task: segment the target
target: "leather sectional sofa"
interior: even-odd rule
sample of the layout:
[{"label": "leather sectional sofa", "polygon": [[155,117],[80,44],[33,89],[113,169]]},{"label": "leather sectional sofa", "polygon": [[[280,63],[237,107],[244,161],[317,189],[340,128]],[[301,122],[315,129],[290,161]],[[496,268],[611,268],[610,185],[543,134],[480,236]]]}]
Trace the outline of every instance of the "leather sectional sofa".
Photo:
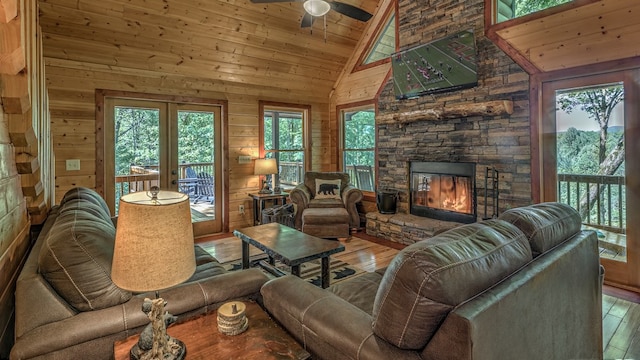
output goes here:
[{"label": "leather sectional sofa", "polygon": [[[113,342],[138,333],[150,322],[141,310],[144,297],[154,298],[154,293],[134,294],[117,288],[110,279],[111,262],[115,235],[115,226],[108,209],[102,198],[91,189],[77,188],[69,191],[58,206],[51,211],[19,277],[16,285],[15,342],[10,355],[11,359],[113,359]],[[167,311],[178,317],[178,321],[184,321],[215,309],[223,303],[232,299],[251,299],[260,301],[259,289],[269,278],[259,269],[241,270],[227,273],[217,261],[197,245],[194,250],[197,266],[194,275],[184,283],[160,292],[161,296],[168,302]]]},{"label": "leather sectional sofa", "polygon": [[581,231],[581,219],[575,210],[563,204],[544,203],[505,211],[499,218],[462,226],[408,246],[395,257],[385,271],[370,273],[321,289],[293,276],[287,276],[271,280],[262,287],[264,306],[316,359],[456,359],[492,360],[509,359],[602,359],[601,283],[603,271],[599,264],[597,237],[593,231]]}]

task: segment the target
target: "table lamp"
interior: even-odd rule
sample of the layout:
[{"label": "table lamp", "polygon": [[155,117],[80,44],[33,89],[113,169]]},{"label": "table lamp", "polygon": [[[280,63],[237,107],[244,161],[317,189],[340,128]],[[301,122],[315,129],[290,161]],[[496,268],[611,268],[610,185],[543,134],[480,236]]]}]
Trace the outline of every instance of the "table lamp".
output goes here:
[{"label": "table lamp", "polygon": [[196,269],[193,234],[189,200],[187,195],[170,191],[162,191],[157,187],[152,187],[152,191],[131,193],[120,198],[119,208],[111,276],[114,283],[120,288],[134,292],[156,291],[155,299],[145,299],[141,310],[147,314],[151,322],[143,331],[137,344],[133,346],[130,352],[130,358],[136,360],[142,359],[175,360],[183,359],[186,354],[186,348],[183,342],[166,334],[166,320],[172,316],[163,310],[166,303],[159,295],[159,291],[181,283],[190,278]]},{"label": "table lamp", "polygon": [[[265,158],[263,159],[256,159],[255,161],[254,174],[257,175],[272,175],[273,180],[273,174],[278,173],[276,159],[274,158]],[[271,193],[268,185],[266,180],[266,176],[264,181],[263,179],[263,186],[259,193],[262,194],[267,194]]]}]

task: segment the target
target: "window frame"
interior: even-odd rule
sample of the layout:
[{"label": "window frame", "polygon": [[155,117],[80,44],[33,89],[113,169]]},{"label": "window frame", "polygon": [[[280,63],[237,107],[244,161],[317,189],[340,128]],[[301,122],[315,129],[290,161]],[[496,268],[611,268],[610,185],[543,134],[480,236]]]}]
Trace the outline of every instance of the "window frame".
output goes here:
[{"label": "window frame", "polygon": [[[345,142],[345,126],[344,113],[367,109],[373,109],[374,117],[378,114],[377,101],[373,100],[367,100],[354,103],[340,105],[336,107],[336,112],[338,119],[338,157],[337,162],[339,171],[346,171],[344,162]],[[374,201],[375,197],[375,190],[377,186],[378,171],[377,152],[378,133],[377,129],[377,125],[374,119],[374,131],[375,131],[373,148],[372,149],[374,156],[374,162],[373,167],[374,171],[373,186],[374,187],[373,191],[361,190],[367,201]]]},{"label": "window frame", "polygon": [[[287,112],[300,112],[302,115],[302,147],[304,167],[305,172],[311,170],[311,143],[310,124],[311,106],[307,105],[288,103],[267,101],[259,100],[259,158],[264,158],[268,153],[275,152],[279,152],[279,150],[266,150],[264,138],[265,134],[264,128],[265,124],[265,113],[272,111]],[[286,191],[290,187],[285,185],[281,190]],[[279,184],[279,174],[277,174],[278,180]]]}]

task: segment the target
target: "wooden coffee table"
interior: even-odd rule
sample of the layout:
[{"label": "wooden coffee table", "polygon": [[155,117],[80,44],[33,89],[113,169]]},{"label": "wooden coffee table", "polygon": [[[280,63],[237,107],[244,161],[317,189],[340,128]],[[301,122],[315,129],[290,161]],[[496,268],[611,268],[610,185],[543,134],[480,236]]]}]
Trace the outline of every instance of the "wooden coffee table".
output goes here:
[{"label": "wooden coffee table", "polygon": [[338,241],[323,239],[305,234],[297,230],[278,223],[271,223],[262,225],[235,230],[233,234],[242,240],[242,265],[243,269],[249,268],[249,245],[253,245],[266,253],[269,257],[269,264],[274,265],[275,259],[291,267],[291,273],[296,276],[300,276],[300,265],[309,261],[321,258],[321,285],[323,289],[330,285],[329,266],[329,256],[345,250],[345,246]]},{"label": "wooden coffee table", "polygon": [[[220,333],[217,328],[217,312],[201,316],[183,323],[171,325],[167,330],[168,334],[184,342],[187,349],[186,359],[193,360],[226,359],[256,359],[273,360],[288,359],[301,360],[310,358],[310,354],[299,345],[286,331],[276,324],[260,306],[253,302],[245,301],[246,313],[249,323],[248,329],[239,335],[229,336]],[[130,348],[138,341],[139,335],[134,335],[122,341],[114,342],[114,360],[128,360]]]}]

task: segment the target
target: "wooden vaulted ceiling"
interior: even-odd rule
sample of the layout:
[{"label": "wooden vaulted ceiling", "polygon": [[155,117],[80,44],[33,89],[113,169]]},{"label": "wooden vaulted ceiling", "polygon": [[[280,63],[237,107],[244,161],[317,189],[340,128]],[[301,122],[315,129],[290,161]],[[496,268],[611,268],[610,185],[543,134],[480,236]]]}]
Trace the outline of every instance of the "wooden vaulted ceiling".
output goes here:
[{"label": "wooden vaulted ceiling", "polygon": [[[318,17],[311,28],[301,28],[300,24],[304,11],[301,1],[264,4],[256,4],[246,0],[49,0],[40,0],[40,19],[44,37],[46,58],[124,68],[207,79],[225,84],[239,83],[256,87],[286,89],[292,92],[307,92],[313,89],[314,94],[329,94],[344,65],[361,37],[366,24],[332,11],[326,15],[326,36],[323,28],[324,20]],[[356,6],[372,14],[377,10],[378,1],[366,0],[343,0],[348,4]]]},{"label": "wooden vaulted ceiling", "polygon": [[[640,39],[640,22],[637,18],[640,14],[640,0],[574,0],[567,3],[519,18],[514,19],[489,27],[487,36],[493,40],[526,70],[531,74],[561,70],[618,60],[640,57],[640,48],[637,43]],[[485,8],[490,9],[494,0],[485,0]]]}]

